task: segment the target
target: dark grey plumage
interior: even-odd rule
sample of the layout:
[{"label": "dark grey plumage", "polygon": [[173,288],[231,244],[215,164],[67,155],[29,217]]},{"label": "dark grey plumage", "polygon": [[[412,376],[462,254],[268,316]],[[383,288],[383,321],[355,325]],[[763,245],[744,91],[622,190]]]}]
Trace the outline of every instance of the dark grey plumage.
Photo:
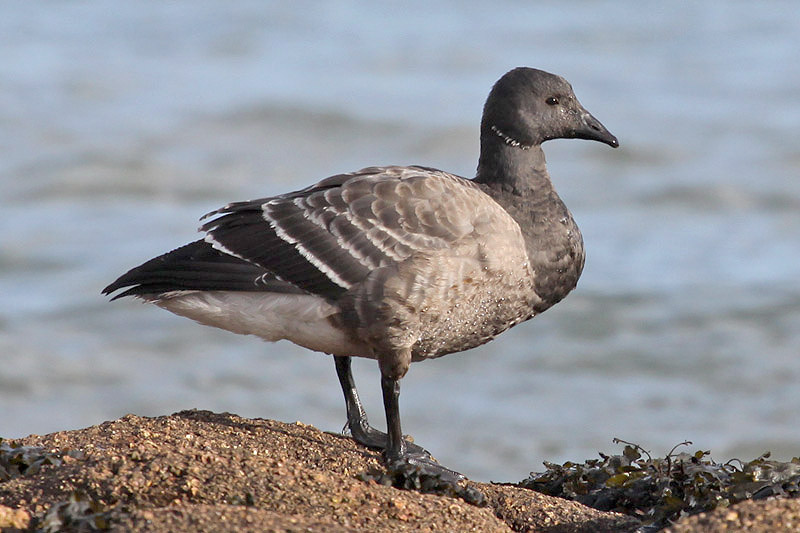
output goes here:
[{"label": "dark grey plumage", "polygon": [[113,300],[127,296],[137,296],[167,293],[177,291],[218,291],[222,290],[239,291],[262,291],[266,292],[304,294],[303,290],[289,283],[279,280],[271,273],[262,267],[214,249],[209,243],[199,240],[181,247],[147,262],[119,278],[105,289],[104,293],[108,294],[122,288],[130,288],[114,296]]},{"label": "dark grey plumage", "polygon": [[[134,295],[202,323],[274,340],[283,338],[336,356],[337,372],[346,398],[349,426],[355,438],[364,444],[384,448],[389,464],[413,463],[440,474],[455,474],[437,465],[420,447],[411,448],[401,437],[398,406],[399,382],[412,362],[474,347],[557,303],[575,287],[584,265],[584,245],[576,223],[550,183],[540,143],[553,138],[584,138],[618,146],[616,138],[579,104],[566,79],[538,70],[518,67],[497,81],[487,100],[481,125],[481,151],[476,178],[471,180],[426,167],[375,167],[333,176],[305,189],[275,197],[230,204],[209,214],[201,229],[207,237],[135,267],[106,288],[105,293],[127,289],[116,297]],[[376,358],[380,366],[389,433],[385,435],[369,427],[349,371],[349,356]]]}]

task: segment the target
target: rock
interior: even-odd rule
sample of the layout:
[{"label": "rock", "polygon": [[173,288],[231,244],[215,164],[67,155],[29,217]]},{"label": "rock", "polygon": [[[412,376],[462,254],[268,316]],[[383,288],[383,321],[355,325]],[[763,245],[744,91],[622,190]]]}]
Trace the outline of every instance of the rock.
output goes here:
[{"label": "rock", "polygon": [[30,516],[27,511],[20,509],[14,509],[1,505],[0,506],[0,530],[6,531],[10,529],[24,529],[28,527],[30,520]]},{"label": "rock", "polygon": [[366,472],[382,471],[378,453],[359,446],[349,438],[317,430],[310,426],[200,411],[185,411],[168,416],[147,418],[130,415],[89,428],[18,439],[13,444],[40,447],[60,460],[49,461],[32,474],[24,473],[0,484],[0,516],[19,517],[5,527],[27,527],[28,519],[35,528],[47,521],[67,530],[94,527],[123,531],[171,532],[238,531],[453,531],[507,532],[513,531],[584,532],[622,532],[635,530],[639,523],[635,519],[612,513],[600,512],[578,504],[512,486],[467,482],[484,494],[488,505],[479,507],[453,497],[402,490],[359,478]]},{"label": "rock", "polygon": [[685,518],[669,528],[662,531],[665,533],[691,533],[695,532],[714,533],[746,532],[751,533],[794,533],[800,530],[800,499],[769,499],[767,500],[750,500],[741,502],[729,508],[719,508],[713,511],[699,514]]}]

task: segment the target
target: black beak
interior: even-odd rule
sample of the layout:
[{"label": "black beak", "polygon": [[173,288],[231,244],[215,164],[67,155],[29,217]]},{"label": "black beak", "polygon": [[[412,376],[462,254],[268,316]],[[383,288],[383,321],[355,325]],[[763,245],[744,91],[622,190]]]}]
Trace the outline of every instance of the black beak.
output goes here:
[{"label": "black beak", "polygon": [[616,137],[607,130],[604,125],[587,111],[582,110],[579,120],[580,125],[572,132],[575,138],[602,142],[614,148],[618,147],[619,143]]}]

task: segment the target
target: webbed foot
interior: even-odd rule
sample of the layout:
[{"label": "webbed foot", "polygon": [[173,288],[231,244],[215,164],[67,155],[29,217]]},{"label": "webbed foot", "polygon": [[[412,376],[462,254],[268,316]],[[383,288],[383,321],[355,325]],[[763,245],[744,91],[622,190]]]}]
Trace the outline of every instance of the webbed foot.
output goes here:
[{"label": "webbed foot", "polygon": [[397,476],[398,474],[408,478],[417,478],[423,482],[427,479],[435,480],[441,484],[447,484],[456,485],[466,478],[460,473],[445,467],[438,463],[428,452],[423,449],[423,453],[416,453],[409,449],[404,456],[392,458],[385,457],[387,468],[390,474]]},{"label": "webbed foot", "polygon": [[[355,441],[367,447],[381,451],[386,450],[388,443],[388,434],[374,428],[366,423],[366,416],[353,424],[348,423],[344,429],[349,431]],[[432,461],[436,464],[430,452],[408,440],[404,439],[407,452],[415,456]]]}]

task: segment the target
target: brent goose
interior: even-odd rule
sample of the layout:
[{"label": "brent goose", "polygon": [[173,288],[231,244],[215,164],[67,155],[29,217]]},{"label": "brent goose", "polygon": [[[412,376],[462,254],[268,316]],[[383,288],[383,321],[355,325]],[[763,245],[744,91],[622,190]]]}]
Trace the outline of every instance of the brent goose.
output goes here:
[{"label": "brent goose", "polygon": [[[484,106],[480,132],[480,155],[476,177],[470,180],[438,170],[419,166],[372,167],[327,178],[305,189],[269,198],[232,203],[204,216],[203,238],[133,268],[103,290],[104,295],[126,288],[113,298],[135,296],[203,324],[272,341],[286,339],[310,349],[333,355],[347,410],[347,426],[357,443],[383,450],[387,466],[395,472],[409,467],[454,482],[462,476],[438,464],[424,449],[403,439],[399,411],[399,382],[413,362],[474,348],[556,304],[575,287],[584,265],[584,245],[578,227],[551,184],[540,143],[557,137],[596,140],[617,148],[618,140],[578,102],[569,83],[562,77],[531,68],[516,68],[505,74],[493,87]],[[370,427],[350,370],[352,356],[376,359],[379,366],[388,434]]]}]

